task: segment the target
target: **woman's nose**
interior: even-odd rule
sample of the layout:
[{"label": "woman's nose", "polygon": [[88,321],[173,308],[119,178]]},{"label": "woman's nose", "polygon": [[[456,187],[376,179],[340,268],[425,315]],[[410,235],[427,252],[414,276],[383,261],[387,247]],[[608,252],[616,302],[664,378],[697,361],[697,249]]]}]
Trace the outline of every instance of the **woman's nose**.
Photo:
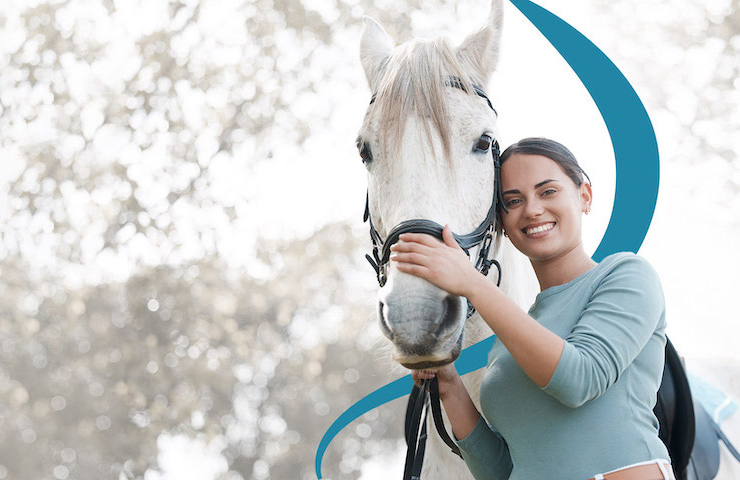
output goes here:
[{"label": "woman's nose", "polygon": [[533,201],[531,200],[526,203],[525,208],[525,216],[529,218],[533,218],[538,216],[542,214],[544,210],[540,202],[535,200]]}]

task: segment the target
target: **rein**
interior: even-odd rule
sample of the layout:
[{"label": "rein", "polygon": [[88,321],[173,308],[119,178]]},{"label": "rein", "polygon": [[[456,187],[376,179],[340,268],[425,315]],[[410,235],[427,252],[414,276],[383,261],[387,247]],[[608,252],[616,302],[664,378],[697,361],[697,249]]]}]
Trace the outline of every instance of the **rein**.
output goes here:
[{"label": "rein", "polygon": [[[433,420],[440,436],[453,452],[462,458],[460,451],[445,429],[442,417],[437,379],[424,380],[421,387],[414,385],[407,406],[405,426],[405,438],[408,445],[403,480],[419,480],[424,457],[427,434],[426,423],[428,411],[431,407]],[[474,267],[486,277],[492,264],[498,269],[497,286],[501,283],[502,272],[500,264],[496,259],[488,259],[493,240],[497,207],[497,202],[501,202],[501,207],[506,211],[500,186],[500,150],[498,141],[494,139],[491,145],[491,153],[494,166],[494,185],[491,205],[485,218],[475,230],[465,235],[453,233],[453,237],[469,257],[471,247],[481,245]],[[442,240],[443,226],[429,219],[415,219],[403,221],[394,227],[384,240],[375,228],[370,215],[368,191],[363,220],[369,222],[371,239],[373,244],[372,257],[368,254],[364,255],[375,271],[379,285],[383,287],[387,280],[387,271],[390,260],[390,247],[399,240],[400,235],[404,233],[425,233]],[[489,98],[481,87],[472,84],[474,93],[485,100],[496,116],[497,114]],[[450,76],[445,81],[446,85],[466,91],[466,87],[458,77]],[[473,306],[468,300],[466,321],[476,312]],[[373,94],[370,105],[374,103],[377,95]]]},{"label": "rein", "polygon": [[[406,413],[405,426],[405,436],[407,443],[407,452],[403,480],[419,480],[424,457],[427,434],[426,427],[428,411],[431,407],[433,420],[438,433],[454,454],[461,458],[462,456],[459,449],[447,432],[442,419],[437,378],[429,380],[423,380],[421,388],[415,384],[410,395]],[[418,431],[421,424],[421,432]]]}]

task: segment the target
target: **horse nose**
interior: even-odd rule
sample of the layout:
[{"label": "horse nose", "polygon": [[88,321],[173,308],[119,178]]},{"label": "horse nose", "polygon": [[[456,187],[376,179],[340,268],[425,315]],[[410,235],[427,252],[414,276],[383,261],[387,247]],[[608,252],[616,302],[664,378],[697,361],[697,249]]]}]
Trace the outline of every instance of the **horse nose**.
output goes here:
[{"label": "horse nose", "polygon": [[416,299],[416,301],[396,295],[391,294],[378,304],[378,314],[381,330],[396,346],[400,351],[412,354],[425,354],[434,350],[437,345],[444,342],[459,329],[461,319],[461,305],[460,298],[452,295],[446,295],[441,299]]}]

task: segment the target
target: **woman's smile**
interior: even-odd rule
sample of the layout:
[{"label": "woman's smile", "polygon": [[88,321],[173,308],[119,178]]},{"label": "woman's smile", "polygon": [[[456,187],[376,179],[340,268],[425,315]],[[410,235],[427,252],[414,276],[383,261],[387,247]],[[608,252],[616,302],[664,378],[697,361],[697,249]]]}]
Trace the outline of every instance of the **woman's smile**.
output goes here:
[{"label": "woman's smile", "polygon": [[541,222],[536,224],[529,225],[521,230],[528,238],[539,238],[547,235],[555,226],[557,222]]}]

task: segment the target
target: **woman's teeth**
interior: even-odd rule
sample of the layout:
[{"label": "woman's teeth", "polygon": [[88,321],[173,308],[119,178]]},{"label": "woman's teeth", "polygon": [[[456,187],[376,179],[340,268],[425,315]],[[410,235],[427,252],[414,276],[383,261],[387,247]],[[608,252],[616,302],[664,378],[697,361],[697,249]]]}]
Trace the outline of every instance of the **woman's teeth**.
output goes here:
[{"label": "woman's teeth", "polygon": [[556,224],[552,223],[547,224],[536,227],[528,229],[525,229],[525,234],[529,235],[542,232],[551,230],[554,226]]}]

